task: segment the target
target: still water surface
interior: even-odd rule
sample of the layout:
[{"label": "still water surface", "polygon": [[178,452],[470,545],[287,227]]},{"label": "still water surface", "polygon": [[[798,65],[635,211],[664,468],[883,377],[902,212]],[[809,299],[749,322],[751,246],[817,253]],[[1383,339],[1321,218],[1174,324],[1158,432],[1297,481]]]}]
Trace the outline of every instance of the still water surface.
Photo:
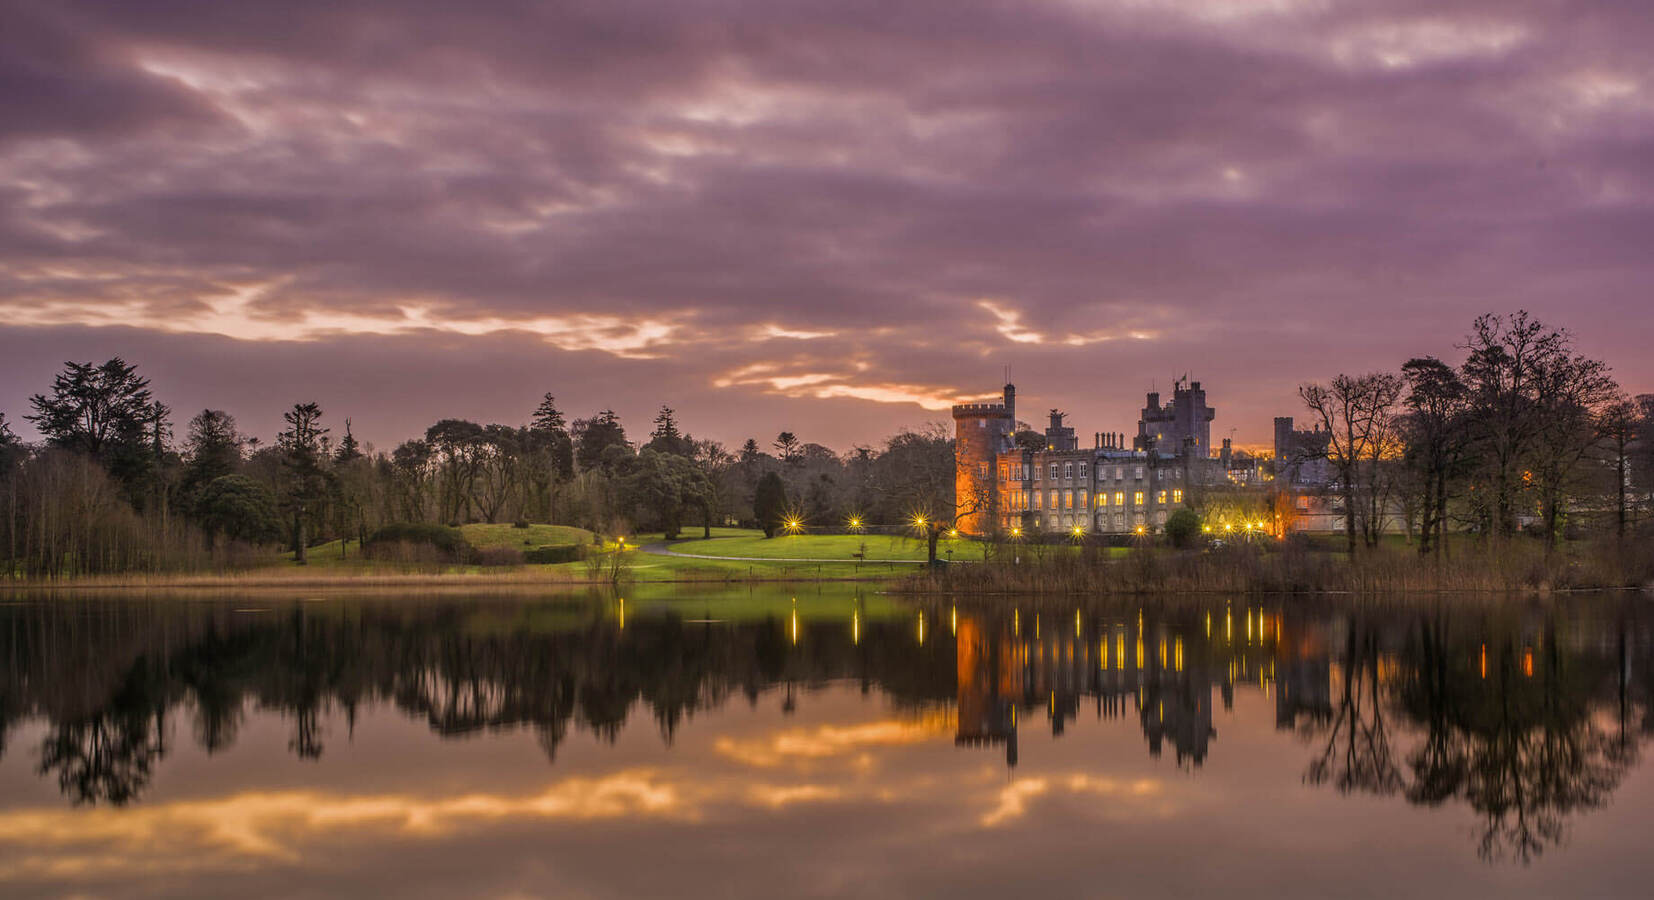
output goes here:
[{"label": "still water surface", "polygon": [[1654,880],[1654,778],[1640,761],[1654,718],[1654,611],[1648,598],[1575,598],[1549,605],[1182,600],[1096,605],[906,606],[846,587],[803,594],[685,592],[650,596],[354,597],[12,597],[0,606],[0,894],[19,896],[164,894],[170,896],[1007,896],[1645,896]]}]

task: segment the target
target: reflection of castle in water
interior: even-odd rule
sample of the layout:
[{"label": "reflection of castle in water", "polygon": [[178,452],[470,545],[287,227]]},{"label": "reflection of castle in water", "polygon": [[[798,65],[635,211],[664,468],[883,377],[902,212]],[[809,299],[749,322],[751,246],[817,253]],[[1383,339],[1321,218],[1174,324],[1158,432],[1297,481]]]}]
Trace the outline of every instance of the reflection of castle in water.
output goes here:
[{"label": "reflection of castle in water", "polygon": [[808,706],[813,692],[835,682],[856,683],[915,715],[954,706],[957,744],[999,748],[1016,765],[1019,729],[1043,717],[1056,736],[1088,709],[1099,720],[1135,720],[1152,755],[1170,749],[1179,766],[1199,767],[1218,744],[1215,703],[1232,710],[1237,692],[1256,691],[1273,709],[1276,728],[1297,733],[1307,754],[1302,779],[1342,792],[1397,796],[1418,805],[1462,804],[1480,816],[1480,853],[1528,859],[1561,839],[1569,818],[1607,802],[1654,727],[1654,624],[1635,603],[1482,609],[1313,603],[1153,604],[1068,611],[920,612],[919,619],[864,616],[860,602],[846,597],[844,615],[781,613],[736,622],[626,613],[596,604],[518,602],[301,604],[246,611],[227,605],[57,601],[0,608],[0,757],[20,749],[7,742],[29,734],[39,771],[76,803],[136,803],[184,730],[209,754],[231,747],[250,717],[277,715],[289,725],[288,750],[311,759],[348,734],[360,710],[388,705],[444,736],[520,728],[531,730],[551,761],[569,735],[582,731],[611,742],[633,717],[653,718],[667,744],[694,713],[734,702],[776,702],[783,716]]},{"label": "reflection of castle in water", "polygon": [[[1055,736],[1087,706],[1102,720],[1135,715],[1154,757],[1169,743],[1179,765],[1201,765],[1218,733],[1213,725],[1212,690],[1219,691],[1225,709],[1231,708],[1238,683],[1276,694],[1278,723],[1288,724],[1303,714],[1323,716],[1329,708],[1328,659],[1313,639],[1284,633],[1280,615],[1244,608],[1205,614],[1203,622],[1148,621],[1140,611],[1134,619],[1099,617],[1090,621],[1077,609],[1070,622],[1030,613],[1026,629],[1022,612],[992,619],[975,614],[956,614],[958,743],[970,745],[1004,744],[1007,764],[1017,764],[1017,724],[1043,711]],[[1287,680],[1276,680],[1283,668]]]}]

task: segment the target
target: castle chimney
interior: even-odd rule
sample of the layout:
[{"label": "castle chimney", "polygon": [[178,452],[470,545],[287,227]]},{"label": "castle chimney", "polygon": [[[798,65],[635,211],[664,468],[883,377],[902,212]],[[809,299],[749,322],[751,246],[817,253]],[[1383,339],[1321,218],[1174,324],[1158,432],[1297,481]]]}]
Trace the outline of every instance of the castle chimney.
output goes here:
[{"label": "castle chimney", "polygon": [[1008,383],[1004,386],[1003,393],[1003,403],[1006,409],[1008,415],[1014,422],[1015,418],[1015,388],[1013,384]]}]

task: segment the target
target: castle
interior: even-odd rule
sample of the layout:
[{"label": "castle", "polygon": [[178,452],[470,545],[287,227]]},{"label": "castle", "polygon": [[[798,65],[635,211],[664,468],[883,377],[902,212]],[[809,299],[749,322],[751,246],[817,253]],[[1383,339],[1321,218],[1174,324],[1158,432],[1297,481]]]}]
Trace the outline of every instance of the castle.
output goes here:
[{"label": "castle", "polygon": [[1148,393],[1136,436],[1128,448],[1124,433],[1095,433],[1093,448],[1081,449],[1074,428],[1064,425],[1065,413],[1052,409],[1042,441],[1017,431],[1015,386],[1006,384],[1001,402],[956,405],[952,411],[956,432],[956,528],[969,534],[1036,532],[1140,534],[1163,527],[1172,511],[1185,507],[1189,490],[1212,479],[1230,477],[1223,471],[1234,464],[1227,439],[1220,458],[1211,454],[1210,425],[1215,416],[1199,383],[1178,379],[1170,402],[1162,406],[1159,393]]}]

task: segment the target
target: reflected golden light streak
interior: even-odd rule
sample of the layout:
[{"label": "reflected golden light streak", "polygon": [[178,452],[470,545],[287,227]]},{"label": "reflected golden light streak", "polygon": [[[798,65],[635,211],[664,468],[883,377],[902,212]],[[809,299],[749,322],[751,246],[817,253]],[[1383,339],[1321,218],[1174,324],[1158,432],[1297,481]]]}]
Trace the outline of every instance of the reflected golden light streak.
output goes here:
[{"label": "reflected golden light streak", "polygon": [[799,728],[782,731],[762,738],[738,739],[725,736],[714,741],[714,749],[719,755],[754,767],[767,768],[850,755],[871,747],[887,747],[914,744],[934,739],[957,729],[957,715],[949,710],[910,720],[893,719],[848,726],[823,725],[812,729]]}]

